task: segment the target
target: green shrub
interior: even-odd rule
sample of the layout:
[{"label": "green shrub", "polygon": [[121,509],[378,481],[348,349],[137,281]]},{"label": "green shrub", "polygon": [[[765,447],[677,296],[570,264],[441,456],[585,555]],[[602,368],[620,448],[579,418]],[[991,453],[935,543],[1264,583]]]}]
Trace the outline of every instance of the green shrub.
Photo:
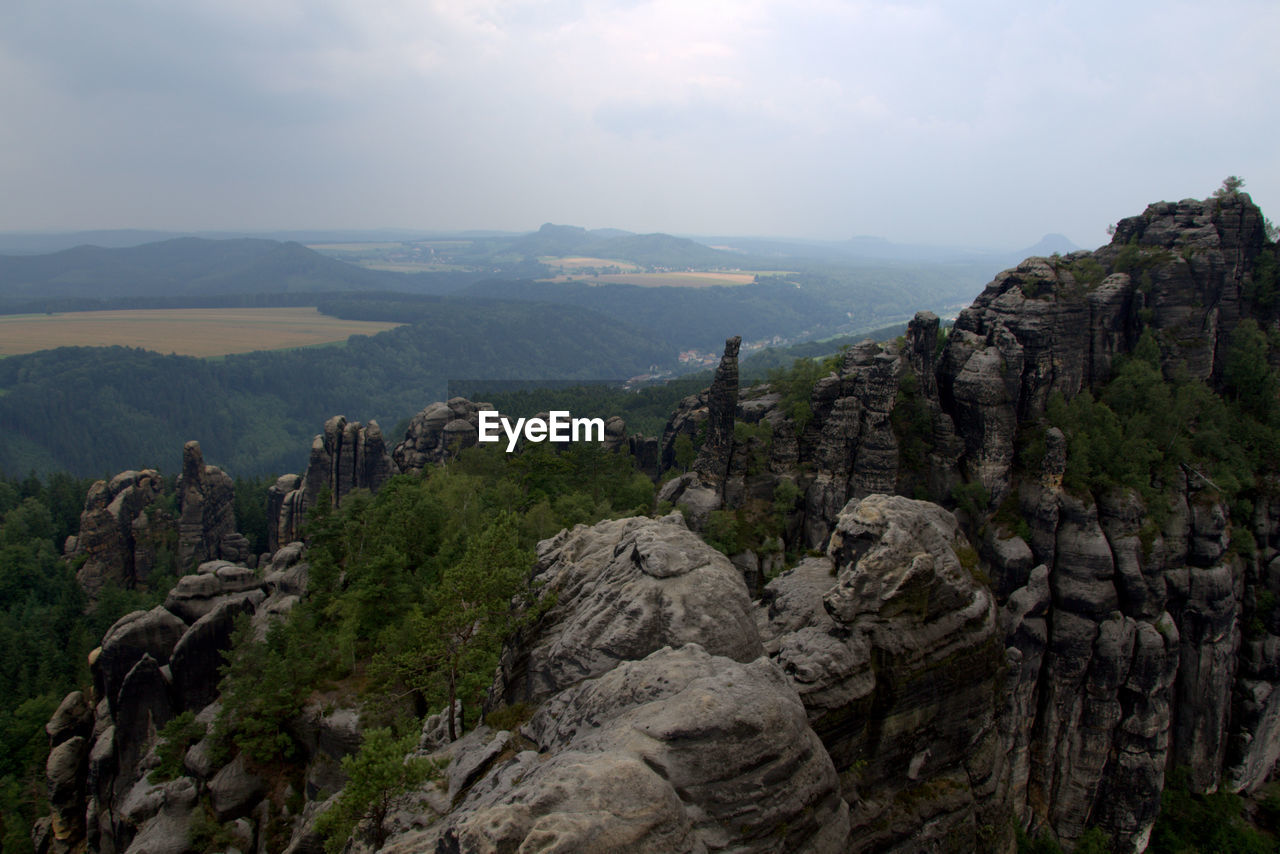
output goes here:
[{"label": "green shrub", "polygon": [[504,705],[487,714],[484,719],[485,724],[494,729],[501,730],[516,730],[531,718],[535,710],[535,706],[522,702],[518,702],[510,705]]},{"label": "green shrub", "polygon": [[183,759],[190,746],[202,739],[206,733],[206,725],[196,722],[194,712],[188,710],[169,721],[160,731],[157,751],[158,765],[150,772],[149,779],[153,782],[157,782],[175,779],[184,773]]},{"label": "green shrub", "polygon": [[951,491],[951,497],[955,502],[958,510],[966,514],[975,522],[980,522],[984,519],[990,503],[990,496],[984,485],[979,480],[956,484]]},{"label": "green shrub", "polygon": [[810,401],[814,387],[821,378],[838,369],[843,357],[843,353],[822,361],[806,358],[797,359],[790,369],[773,369],[768,374],[768,384],[783,397],[779,407],[795,425],[798,433],[802,433],[813,417]]},{"label": "green shrub", "polygon": [[440,767],[424,758],[412,758],[405,756],[416,747],[417,735],[411,732],[397,740],[388,727],[366,731],[359,752],[342,758],[341,765],[349,779],[334,804],[317,819],[316,827],[325,841],[325,849],[328,854],[338,854],[363,822],[366,826],[366,835],[375,848],[381,848],[386,838],[383,822],[398,797],[438,773]]},{"label": "green shrub", "polygon": [[1245,822],[1243,800],[1240,796],[1221,791],[1211,794],[1192,793],[1189,788],[1189,775],[1186,768],[1178,768],[1169,774],[1161,800],[1161,811],[1154,826],[1148,851],[1152,854],[1182,854],[1186,852],[1212,852],[1224,854],[1274,854],[1275,844]]}]

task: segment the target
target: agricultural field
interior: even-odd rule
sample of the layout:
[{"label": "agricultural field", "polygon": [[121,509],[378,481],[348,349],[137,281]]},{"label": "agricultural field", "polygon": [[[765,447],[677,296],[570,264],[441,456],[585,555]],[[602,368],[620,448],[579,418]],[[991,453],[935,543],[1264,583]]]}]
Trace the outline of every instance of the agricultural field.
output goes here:
[{"label": "agricultural field", "polygon": [[[695,288],[745,285],[754,282],[756,273],[749,271],[721,271],[689,272],[637,272],[590,275],[579,275],[563,274],[548,280],[557,282],[572,281],[580,281],[592,284],[624,284],[648,287],[672,287]],[[769,275],[778,275],[772,271]]]},{"label": "agricultural field", "polygon": [[472,268],[451,262],[444,253],[452,253],[470,246],[470,241],[424,241],[411,243],[399,242],[308,243],[308,248],[328,256],[366,269],[404,273],[465,271]]},{"label": "agricultural field", "polygon": [[632,273],[641,272],[642,268],[637,264],[623,260],[580,256],[563,257],[541,256],[536,260],[553,269],[558,269],[561,273],[585,270],[599,270],[613,268],[622,273]]},{"label": "agricultural field", "polygon": [[0,316],[0,355],[14,355],[65,346],[121,346],[138,347],[162,353],[207,357],[262,350],[286,349],[342,342],[354,334],[372,335],[402,324],[346,320],[321,314],[313,307],[283,308],[179,309],[104,311]]}]

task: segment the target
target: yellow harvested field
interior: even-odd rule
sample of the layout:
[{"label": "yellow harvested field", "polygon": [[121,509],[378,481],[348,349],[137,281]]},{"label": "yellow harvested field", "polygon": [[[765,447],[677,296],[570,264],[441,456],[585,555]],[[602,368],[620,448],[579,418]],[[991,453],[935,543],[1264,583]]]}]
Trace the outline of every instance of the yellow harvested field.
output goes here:
[{"label": "yellow harvested field", "polygon": [[625,284],[649,287],[680,287],[693,288],[719,286],[733,286],[751,284],[755,278],[754,272],[682,272],[606,274],[586,277],[562,275],[550,280],[560,282],[574,280],[597,284]]},{"label": "yellow harvested field", "polygon": [[206,357],[262,350],[296,348],[344,341],[353,334],[374,334],[403,324],[346,320],[320,314],[315,307],[280,308],[184,309],[130,310],[0,316],[0,355],[13,355],[64,346],[131,346],[166,353]]}]

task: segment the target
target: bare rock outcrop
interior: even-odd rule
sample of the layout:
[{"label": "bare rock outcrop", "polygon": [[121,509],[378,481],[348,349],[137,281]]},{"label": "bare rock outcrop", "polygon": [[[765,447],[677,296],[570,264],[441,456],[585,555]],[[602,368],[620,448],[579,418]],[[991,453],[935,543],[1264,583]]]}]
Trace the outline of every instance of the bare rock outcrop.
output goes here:
[{"label": "bare rock outcrop", "polygon": [[1009,786],[1022,821],[1070,843],[1092,827],[1101,827],[1123,851],[1144,849],[1158,811],[1167,767],[1187,766],[1194,785],[1206,790],[1217,786],[1228,763],[1226,753],[1233,728],[1228,720],[1239,642],[1239,604],[1234,593],[1240,569],[1214,542],[1221,510],[1202,509],[1200,535],[1190,505],[1205,502],[1184,484],[1158,530],[1137,495],[1117,490],[1090,504],[1060,489],[1058,451],[1050,444],[1041,481],[1023,484],[1018,500],[1030,525],[1030,547],[1040,565],[1031,572],[1027,585],[1011,593],[1005,607],[1006,655],[1011,664],[1010,697],[1004,712],[1004,726],[1011,735]]},{"label": "bare rock outcrop", "polygon": [[841,512],[825,559],[810,559],[766,586],[761,617],[767,635],[766,648],[799,693],[811,722],[838,770],[851,811],[850,849],[856,851],[963,850],[1001,850],[1008,847],[1010,804],[999,788],[1004,770],[996,691],[1004,666],[995,598],[976,576],[977,556],[951,514],[934,504],[878,493],[850,502]]},{"label": "bare rock outcrop", "polygon": [[589,852],[686,852],[729,849],[746,852],[793,850],[832,852],[845,850],[849,810],[840,795],[836,772],[806,720],[804,709],[784,678],[765,658],[744,664],[711,654],[695,643],[675,648],[663,647],[638,660],[624,662],[597,678],[584,680],[550,698],[520,733],[532,747],[494,762],[462,792],[459,804],[432,829],[391,838],[383,852],[504,850],[522,847]]},{"label": "bare rock outcrop", "polygon": [[86,497],[78,535],[68,541],[66,551],[69,561],[83,561],[77,571],[77,579],[91,596],[95,596],[105,583],[111,582],[123,586],[132,586],[139,580],[138,563],[134,554],[146,546],[135,537],[135,522],[162,495],[163,481],[157,470],[124,471],[108,481],[97,481],[91,487]]},{"label": "bare rock outcrop", "polygon": [[280,478],[271,489],[268,501],[269,510],[275,513],[267,518],[275,523],[268,526],[268,551],[273,552],[281,545],[297,540],[308,510],[315,507],[322,493],[327,490],[333,506],[339,506],[343,498],[354,489],[364,489],[375,492],[397,471],[395,463],[388,453],[383,435],[376,421],[363,425],[359,422],[348,422],[344,416],[334,416],[326,421],[323,432],[314,437],[307,469],[301,477],[287,476]]},{"label": "bare rock outcrop", "polygon": [[694,462],[694,469],[706,483],[713,485],[721,484],[728,474],[729,462],[734,440],[734,425],[739,391],[738,360],[741,338],[736,336],[726,340],[724,351],[707,394],[707,415],[705,439]]},{"label": "bare rock outcrop", "polygon": [[[1245,195],[1226,193],[1211,200],[1158,204],[1118,225],[1113,243],[1095,252],[1031,259],[998,275],[944,336],[934,315],[919,313],[898,342],[860,344],[826,363],[810,389],[760,387],[737,396],[737,340],[730,338],[712,389],[682,401],[660,440],[627,440],[652,469],[685,469],[661,491],[685,513],[580,526],[541,543],[532,581],[557,598],[506,645],[486,708],[527,702],[533,717],[511,732],[480,728],[446,745],[427,728],[422,744],[450,761],[443,788],[426,786],[389,823],[388,852],[542,849],[617,851],[1013,851],[1013,822],[1071,847],[1091,828],[1101,828],[1117,851],[1142,851],[1152,830],[1168,768],[1185,767],[1194,790],[1255,790],[1272,775],[1280,750],[1280,489],[1273,483],[1234,504],[1188,464],[1162,474],[1156,490],[1064,487],[1072,438],[1046,422],[1049,397],[1097,390],[1149,329],[1160,350],[1152,362],[1223,389],[1225,355],[1241,319],[1279,320],[1261,267],[1264,222]],[[236,612],[251,612],[258,632],[304,597],[309,573],[297,531],[304,512],[326,486],[337,503],[354,488],[376,489],[392,472],[420,470],[473,441],[481,405],[457,398],[421,412],[392,456],[376,431],[333,418],[316,441],[307,474],[282,478],[272,491],[274,556],[260,579],[230,564],[208,564],[172,592],[166,607],[127,616],[110,631],[93,663],[98,705],[70,695],[50,722],[52,815],[38,838],[104,850],[164,850],[166,834],[186,833],[196,790],[210,792],[218,814],[251,836],[277,818],[293,828],[292,851],[315,849],[314,816],[344,781],[338,759],[359,745],[360,714],[313,703],[290,724],[304,755],[304,809],[275,818],[253,769],[215,762],[199,743],[187,752],[188,778],[158,787],[142,780],[157,727],[180,711],[217,708],[208,684]],[[148,473],[127,473],[92,493],[93,517],[71,549],[134,554],[133,575],[144,567]],[[725,558],[691,532],[733,517],[771,523],[769,552],[811,555],[765,585],[758,606],[749,597],[782,560],[747,551]],[[206,519],[205,493],[181,506],[183,522]],[[611,420],[606,441],[621,448],[626,426]]]},{"label": "bare rock outcrop", "polygon": [[179,568],[185,570],[210,560],[221,559],[234,562],[243,562],[249,558],[248,540],[236,531],[234,508],[234,481],[218,467],[204,464],[199,442],[190,441],[183,447],[183,470],[176,484],[178,516],[177,560]]},{"label": "bare rock outcrop", "polygon": [[186,770],[200,776],[161,783],[148,781],[147,774],[156,764],[154,749],[159,732],[169,720],[185,711],[197,712],[196,721],[208,726],[217,711],[218,670],[231,643],[235,617],[277,607],[305,587],[306,573],[299,546],[279,550],[277,563],[263,578],[249,568],[220,561],[209,561],[177,584],[164,606],[128,614],[115,623],[89,658],[98,705],[91,709],[88,699],[75,691],[65,699],[46,727],[59,754],[49,773],[50,791],[56,796],[49,835],[64,851],[87,845],[90,850],[143,851],[186,851],[186,834],[196,817],[198,790],[212,792],[220,818],[241,820],[261,802],[265,790],[240,770],[213,765],[205,741],[190,749]]},{"label": "bare rock outcrop", "polygon": [[622,661],[640,659],[663,647],[696,642],[710,653],[748,662],[762,653],[747,591],[740,574],[727,559],[686,528],[678,512],[659,519],[631,518],[576,527],[540,544],[533,580],[543,595],[555,594],[556,604],[509,645],[503,658],[501,677],[491,696],[506,702],[537,702],[583,679],[601,675]]},{"label": "bare rock outcrop", "polygon": [[[91,598],[96,598],[103,585],[109,583],[129,588],[145,586],[154,571],[187,573],[206,561],[219,559],[243,564],[251,558],[248,540],[237,531],[234,510],[234,482],[222,469],[204,463],[199,443],[191,440],[183,448],[183,470],[175,482],[176,513],[166,508],[164,479],[156,470],[124,471],[108,481],[98,481],[88,490],[77,536],[69,537],[64,550],[69,561],[81,563],[76,576]],[[173,562],[159,563],[166,553]]]},{"label": "bare rock outcrop", "polygon": [[479,412],[494,410],[491,404],[471,401],[461,397],[453,397],[448,402],[434,402],[412,418],[404,439],[395,446],[392,457],[400,472],[420,471],[430,465],[444,462],[462,449],[476,445],[479,425]]}]

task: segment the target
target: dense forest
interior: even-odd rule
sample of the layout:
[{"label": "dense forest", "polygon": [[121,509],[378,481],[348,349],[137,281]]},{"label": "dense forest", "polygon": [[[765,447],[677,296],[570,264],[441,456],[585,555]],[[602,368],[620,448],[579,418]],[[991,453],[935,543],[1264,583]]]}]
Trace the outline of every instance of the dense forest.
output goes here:
[{"label": "dense forest", "polygon": [[[786,296],[788,285],[690,290],[668,289],[660,300],[653,289],[617,285],[593,290],[616,291],[609,317],[590,308],[498,299],[470,299],[390,293],[309,295],[259,294],[249,305],[317,304],[324,313],[355,320],[397,320],[409,325],[373,336],[353,336],[345,345],[250,353],[204,360],[131,348],[62,348],[0,359],[0,424],[9,439],[0,448],[0,471],[14,475],[68,471],[79,476],[102,476],[127,468],[154,466],[174,472],[182,443],[198,438],[210,460],[241,476],[301,470],[311,438],[327,417],[341,413],[362,420],[378,420],[394,443],[399,437],[394,428],[432,401],[446,399],[463,381],[620,380],[658,368],[673,369],[676,350],[707,338],[706,346],[717,350],[735,323],[757,327],[785,309],[766,295]],[[655,390],[638,398],[617,388],[604,399],[598,388],[575,408],[593,415],[623,415],[632,429],[657,435],[673,403],[689,391]],[[760,377],[796,355],[831,352],[861,335],[760,352],[744,361],[744,376]],[[513,412],[532,414],[549,406],[505,400]],[[245,304],[245,298],[226,296],[223,304]],[[874,331],[875,336],[897,331],[893,327]]]},{"label": "dense forest", "polygon": [[[533,300],[592,309],[635,327],[660,334],[684,348],[719,349],[729,329],[746,341],[771,339],[776,336],[792,340],[824,337],[887,325],[907,318],[906,306],[940,306],[954,302],[957,289],[964,286],[955,280],[931,280],[917,271],[886,270],[814,269],[809,271],[758,277],[756,284],[699,288],[655,288],[618,284],[603,287],[580,282],[527,282],[515,280],[489,280],[472,285],[463,293],[487,298]],[[980,289],[977,280],[967,289],[966,296]],[[385,319],[364,315],[353,319]]]},{"label": "dense forest", "polygon": [[127,348],[63,348],[0,360],[0,425],[8,439],[0,449],[0,470],[11,473],[68,471],[81,476],[103,476],[128,468],[155,466],[175,472],[183,442],[199,439],[209,460],[243,476],[301,470],[312,437],[327,417],[341,413],[362,420],[378,419],[387,429],[446,394],[449,379],[459,376],[514,379],[579,378],[625,378],[669,359],[671,351],[651,338],[590,312],[537,304],[441,300],[423,311],[419,322],[374,336],[354,336],[343,346],[256,352],[210,361]]},{"label": "dense forest", "polygon": [[160,576],[155,591],[127,591],[109,586],[94,608],[86,613],[89,602],[72,569],[62,558],[62,541],[78,531],[80,513],[89,482],[58,473],[45,480],[29,477],[20,481],[0,477],[0,850],[11,853],[31,850],[29,831],[35,817],[48,812],[43,771],[49,745],[43,726],[68,691],[89,686],[87,656],[110,626],[124,613],[160,602],[174,575]]},{"label": "dense forest", "polygon": [[[242,628],[222,672],[223,710],[211,726],[215,743],[265,763],[285,779],[301,772],[287,761],[295,749],[285,723],[316,693],[363,703],[371,721],[362,750],[342,765],[353,781],[321,825],[336,850],[361,819],[376,814],[378,798],[438,772],[432,767],[401,762],[422,713],[460,702],[456,730],[474,727],[503,636],[514,629],[507,606],[513,597],[524,598],[536,618],[541,594],[524,581],[534,543],[566,526],[655,510],[655,484],[634,470],[630,458],[583,444],[561,452],[539,444],[513,456],[492,447],[471,449],[447,466],[393,479],[376,496],[353,492],[337,510],[322,500],[307,525],[313,594],[261,641]],[[118,615],[157,602],[164,592],[108,590],[92,611],[60,553],[60,540],[73,531],[87,482],[61,475],[0,482],[0,601],[4,606],[0,635],[0,695],[10,699],[0,711],[4,764],[0,766],[0,804],[5,816],[5,851],[30,850],[25,830],[42,809],[43,724],[65,691],[88,683],[84,656]],[[1147,338],[1104,388],[1051,404],[1047,424],[1065,430],[1072,448],[1065,486],[1083,494],[1125,485],[1154,498],[1173,461],[1190,462],[1227,492],[1239,513],[1247,514],[1259,473],[1274,463],[1280,436],[1275,373],[1254,357],[1268,345],[1256,327],[1244,324],[1232,344],[1222,397],[1200,382],[1161,376]],[[1192,795],[1173,775],[1149,851],[1273,851],[1273,842],[1256,825],[1271,828],[1280,816],[1280,798],[1270,795],[1250,805],[1237,795]],[[803,359],[768,376],[787,406],[805,401],[816,380],[838,363]],[[760,539],[760,520],[725,511],[714,515],[705,537],[727,554]],[[162,732],[160,780],[186,746],[207,733],[188,714],[175,719]],[[257,537],[264,481],[237,483],[237,512]],[[510,727],[529,712],[514,706],[490,713],[493,726]],[[1018,850],[1041,854],[1062,850],[1048,839],[1023,836]],[[1091,832],[1075,850],[1107,852],[1106,838]],[[781,532],[790,501],[779,502],[767,537]],[[694,393],[706,382],[703,376],[669,388],[668,394]],[[978,520],[985,516],[974,496],[956,495]],[[214,851],[220,837],[213,824],[197,828]],[[1034,433],[1022,450],[1029,461],[1039,452]],[[567,407],[592,390],[567,390]],[[910,440],[911,423],[899,425]]]},{"label": "dense forest", "polygon": [[[682,238],[548,225],[527,235],[492,235],[423,243],[442,264],[430,272],[404,273],[358,267],[292,243],[255,239],[213,240],[186,238],[116,249],[82,246],[46,255],[0,256],[0,312],[32,312],[156,308],[318,306],[324,312],[349,319],[404,321],[408,326],[371,337],[356,336],[341,346],[284,351],[264,351],[203,361],[127,348],[65,348],[0,359],[0,425],[8,438],[0,449],[0,471],[15,475],[64,471],[88,477],[146,465],[174,471],[183,441],[199,438],[209,459],[239,475],[253,476],[301,469],[310,438],[327,417],[340,413],[392,429],[430,402],[448,397],[451,380],[621,380],[641,373],[673,371],[681,350],[718,351],[725,337],[803,339],[845,334],[903,317],[908,305],[957,303],[980,285],[980,274],[939,265],[858,267],[834,261],[808,262],[793,256],[767,258],[725,253]],[[584,252],[658,269],[751,263],[759,272],[753,285],[686,288],[534,281],[550,272],[541,257]],[[662,413],[640,414],[635,401],[619,397],[612,414],[637,414],[633,428],[657,432]]]}]

